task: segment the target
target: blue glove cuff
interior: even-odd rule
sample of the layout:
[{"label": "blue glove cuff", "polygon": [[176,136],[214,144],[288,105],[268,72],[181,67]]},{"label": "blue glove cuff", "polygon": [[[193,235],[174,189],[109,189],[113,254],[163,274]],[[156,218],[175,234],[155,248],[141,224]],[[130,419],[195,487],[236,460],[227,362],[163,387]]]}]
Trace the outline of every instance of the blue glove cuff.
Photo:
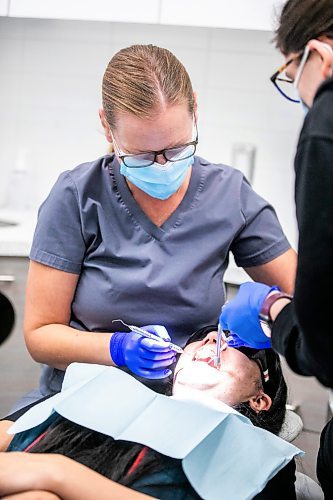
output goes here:
[{"label": "blue glove cuff", "polygon": [[226,341],[228,346],[237,349],[241,347],[248,347],[254,349],[264,349],[271,348],[271,339],[266,337],[266,340],[259,343],[260,342],[255,342],[255,345],[251,344],[251,342],[244,341],[237,336],[237,334],[231,333],[228,337]]},{"label": "blue glove cuff", "polygon": [[110,355],[114,363],[118,366],[122,366],[126,365],[126,364],[123,351],[123,343],[127,334],[128,333],[122,332],[115,332],[111,337],[109,347]]}]

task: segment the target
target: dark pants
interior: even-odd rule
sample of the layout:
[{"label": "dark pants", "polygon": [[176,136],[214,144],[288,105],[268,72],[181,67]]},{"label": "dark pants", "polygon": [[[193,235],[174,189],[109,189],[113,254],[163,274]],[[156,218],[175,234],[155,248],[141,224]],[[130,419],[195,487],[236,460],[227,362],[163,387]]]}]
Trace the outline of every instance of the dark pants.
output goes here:
[{"label": "dark pants", "polygon": [[333,417],[326,425],[321,433],[320,446],[317,459],[317,476],[325,495],[325,500],[333,500]]}]

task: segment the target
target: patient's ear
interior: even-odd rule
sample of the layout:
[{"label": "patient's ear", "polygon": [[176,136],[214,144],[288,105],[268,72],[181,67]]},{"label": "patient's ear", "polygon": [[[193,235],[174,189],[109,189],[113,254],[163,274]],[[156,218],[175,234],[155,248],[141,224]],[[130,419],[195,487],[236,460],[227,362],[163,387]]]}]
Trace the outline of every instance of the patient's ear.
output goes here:
[{"label": "patient's ear", "polygon": [[261,389],[257,395],[250,398],[248,402],[251,408],[258,413],[258,412],[263,411],[268,411],[272,405],[272,401],[269,395],[268,395],[262,390]]}]

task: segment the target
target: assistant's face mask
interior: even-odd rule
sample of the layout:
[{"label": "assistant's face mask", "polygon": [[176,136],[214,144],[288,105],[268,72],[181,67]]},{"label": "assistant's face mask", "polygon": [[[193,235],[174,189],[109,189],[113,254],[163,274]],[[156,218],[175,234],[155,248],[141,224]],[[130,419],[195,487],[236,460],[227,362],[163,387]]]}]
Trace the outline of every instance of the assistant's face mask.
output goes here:
[{"label": "assistant's face mask", "polygon": [[163,165],[156,163],[146,167],[136,168],[127,167],[122,161],[121,163],[120,172],[132,183],[152,197],[164,200],[168,198],[177,191],[185,179],[188,170],[194,161],[194,156],[181,160],[173,162],[169,161]]},{"label": "assistant's face mask", "polygon": [[309,111],[310,108],[306,105],[304,101],[300,98],[301,105],[305,116],[306,116]]}]

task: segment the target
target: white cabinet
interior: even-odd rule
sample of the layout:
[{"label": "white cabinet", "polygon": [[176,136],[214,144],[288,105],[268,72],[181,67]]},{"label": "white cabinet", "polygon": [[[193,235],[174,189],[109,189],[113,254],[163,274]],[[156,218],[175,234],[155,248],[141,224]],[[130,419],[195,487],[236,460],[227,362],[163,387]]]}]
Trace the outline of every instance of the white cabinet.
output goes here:
[{"label": "white cabinet", "polygon": [[7,16],[8,14],[8,6],[9,0],[0,0],[0,16]]},{"label": "white cabinet", "polygon": [[274,29],[276,11],[279,11],[285,0],[231,0],[175,0],[116,0],[0,0],[0,15],[8,15],[14,17],[83,20],[125,22],[176,25],[256,30],[265,30],[270,31]]},{"label": "white cabinet", "polygon": [[162,0],[162,4],[160,20],[161,24],[182,25],[208,27],[218,27],[236,29],[261,30],[266,30],[270,31],[274,29],[275,11],[280,9],[284,1],[278,0],[231,0],[192,0]]},{"label": "white cabinet", "polygon": [[103,21],[128,22],[147,23],[157,23],[159,18],[160,4],[160,0],[121,0],[120,2],[116,0],[14,0],[10,0],[9,15],[13,17],[39,18],[56,19],[88,20]]}]

